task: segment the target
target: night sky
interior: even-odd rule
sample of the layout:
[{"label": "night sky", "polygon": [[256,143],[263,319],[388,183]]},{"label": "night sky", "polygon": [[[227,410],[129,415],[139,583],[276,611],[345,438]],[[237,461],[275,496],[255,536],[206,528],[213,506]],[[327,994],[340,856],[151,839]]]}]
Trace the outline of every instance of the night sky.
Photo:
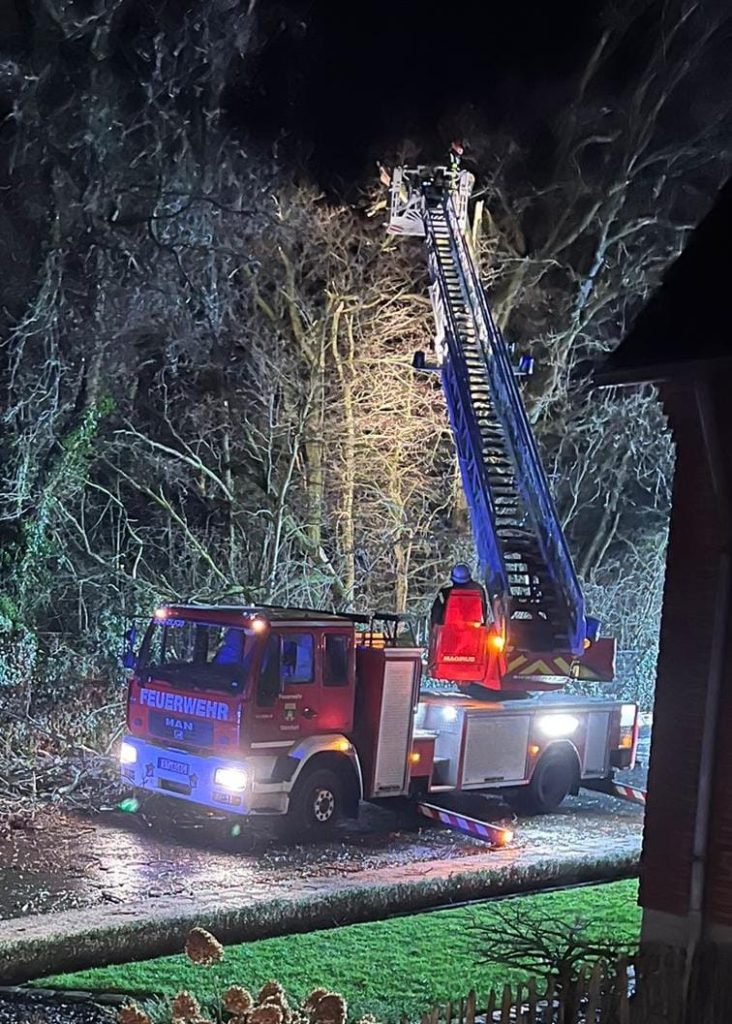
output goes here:
[{"label": "night sky", "polygon": [[[376,160],[441,159],[454,136],[470,141],[509,137],[526,150],[526,161],[550,162],[556,121],[574,94],[578,76],[603,29],[609,22],[621,27],[622,40],[605,68],[594,99],[601,106],[623,111],[623,91],[638,78],[660,33],[661,12],[676,0],[563,0],[553,4],[532,0],[476,0],[438,5],[418,0],[221,0],[211,8],[236,23],[228,9],[234,2],[251,11],[255,43],[229,66],[221,99],[230,130],[273,147],[279,163],[335,189],[373,180]],[[147,50],[151,36],[175,31],[183,14],[197,9],[191,0],[125,0],[111,17],[119,73],[145,76],[146,64],[131,54]],[[730,50],[729,25],[726,37],[694,72],[698,84],[669,114],[669,135],[686,138],[707,119],[704,96],[729,81]],[[0,0],[0,52],[23,58],[38,41],[38,11],[29,0]],[[724,7],[724,0],[704,0],[695,19],[714,19]],[[65,88],[74,87],[73,44],[67,44],[63,59],[69,72]],[[0,81],[0,117],[12,108],[5,105]],[[407,142],[412,152],[397,151]],[[80,12],[88,0],[76,0]]]},{"label": "night sky", "polygon": [[[272,14],[266,27],[267,44],[231,87],[225,101],[230,117],[266,140],[280,138],[279,152],[306,164],[320,181],[349,181],[373,171],[374,160],[388,156],[407,137],[422,147],[423,157],[441,156],[452,135],[466,134],[465,125],[537,140],[550,131],[551,121],[568,98],[574,77],[599,31],[601,4],[569,2],[554,4],[532,2],[445,4],[430,15],[431,4],[410,0],[393,3],[338,3],[318,1],[286,4],[287,15]],[[622,55],[621,66],[630,64],[640,45],[636,39],[630,53]]]}]

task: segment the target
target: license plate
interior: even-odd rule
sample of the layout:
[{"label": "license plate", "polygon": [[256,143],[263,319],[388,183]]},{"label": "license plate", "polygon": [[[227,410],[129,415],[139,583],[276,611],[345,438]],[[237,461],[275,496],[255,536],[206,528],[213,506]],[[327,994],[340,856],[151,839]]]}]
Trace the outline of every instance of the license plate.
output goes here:
[{"label": "license plate", "polygon": [[187,763],[181,762],[165,757],[159,757],[157,763],[159,769],[170,772],[175,774],[187,776],[189,773],[189,766]]},{"label": "license plate", "polygon": [[232,806],[239,806],[241,803],[241,797],[233,794],[218,792],[213,792],[213,799],[218,802]]}]

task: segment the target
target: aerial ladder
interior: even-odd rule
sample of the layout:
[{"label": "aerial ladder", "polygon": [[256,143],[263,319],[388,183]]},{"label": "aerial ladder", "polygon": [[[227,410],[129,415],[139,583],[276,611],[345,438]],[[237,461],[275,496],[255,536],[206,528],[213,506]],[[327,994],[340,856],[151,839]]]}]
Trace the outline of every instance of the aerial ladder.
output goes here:
[{"label": "aerial ladder", "polygon": [[[493,318],[479,275],[467,227],[473,175],[457,168],[421,166],[413,169],[397,167],[391,176],[388,233],[425,239],[430,279],[429,291],[436,324],[435,353],[454,439],[487,601],[487,615],[478,620],[475,610],[450,616],[449,599],[470,608],[459,590],[449,595],[445,620],[431,629],[429,658],[432,677],[495,690],[520,691],[559,688],[569,677],[608,681],[614,676],[615,641],[598,637],[599,621],[586,614],[583,596],[520,393],[511,354]],[[423,353],[416,353],[415,366],[426,369]]]}]

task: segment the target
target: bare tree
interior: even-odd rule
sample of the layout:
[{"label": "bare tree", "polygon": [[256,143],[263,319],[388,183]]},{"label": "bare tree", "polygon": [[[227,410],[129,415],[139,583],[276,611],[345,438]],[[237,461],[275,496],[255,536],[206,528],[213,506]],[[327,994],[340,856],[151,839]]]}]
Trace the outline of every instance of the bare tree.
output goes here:
[{"label": "bare tree", "polygon": [[[347,206],[291,181],[266,152],[224,123],[221,97],[233,73],[261,43],[258,5],[202,4],[175,19],[166,8],[142,4],[130,24],[126,3],[30,0],[35,28],[24,53],[0,62],[0,99],[3,103],[0,225],[15,256],[4,268],[0,373],[4,399],[0,504],[0,681],[25,716],[73,677],[113,678],[123,623],[162,600],[232,600],[425,611],[451,560],[473,558],[469,527],[438,380],[412,372],[411,354],[426,345],[432,328],[421,245],[387,238],[375,212],[376,192]],[[724,37],[725,19],[684,0],[662,3],[657,46],[627,84],[607,85],[634,22],[605,23],[544,161],[535,161],[514,141],[483,131],[471,135],[484,211],[476,225],[483,267],[508,337],[532,349],[541,367],[526,392],[568,536],[591,599],[628,651],[653,648],[672,451],[652,391],[598,396],[586,387],[590,362],[612,346],[714,191],[730,136],[724,104],[713,90],[705,94],[704,125],[681,144],[667,126]],[[647,690],[648,661],[633,661],[633,679]],[[636,17],[653,17],[655,9],[638,0]]]}]

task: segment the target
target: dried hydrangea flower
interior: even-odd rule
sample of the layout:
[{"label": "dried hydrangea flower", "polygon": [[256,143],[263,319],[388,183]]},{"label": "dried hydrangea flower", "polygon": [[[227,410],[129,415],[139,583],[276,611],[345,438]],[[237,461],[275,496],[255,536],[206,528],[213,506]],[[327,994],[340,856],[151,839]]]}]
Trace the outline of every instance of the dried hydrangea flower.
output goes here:
[{"label": "dried hydrangea flower", "polygon": [[188,935],[185,946],[185,954],[195,964],[207,966],[218,962],[222,959],[224,950],[222,946],[214,936],[203,928],[194,927]]},{"label": "dried hydrangea flower", "polygon": [[249,1024],[282,1024],[283,1020],[283,1011],[281,1007],[274,1003],[266,1003],[255,1008],[249,1015]]},{"label": "dried hydrangea flower", "polygon": [[285,1019],[289,1019],[290,1009],[286,996],[284,992],[280,994],[272,994],[262,1001],[261,1001],[259,1005],[275,1005],[281,1008]]},{"label": "dried hydrangea flower", "polygon": [[253,1007],[253,999],[251,994],[246,988],[236,985],[232,985],[224,991],[222,999],[224,1007],[227,1011],[233,1014],[240,1015],[246,1014]]},{"label": "dried hydrangea flower", "polygon": [[189,991],[182,991],[177,994],[173,1000],[171,1010],[173,1021],[190,1021],[201,1017],[201,1008],[197,999]]},{"label": "dried hydrangea flower", "polygon": [[283,987],[277,980],[269,980],[263,985],[258,994],[257,999],[257,1003],[262,1003],[273,997],[284,1000],[285,996]]},{"label": "dried hydrangea flower", "polygon": [[303,1008],[307,1011],[314,1011],[322,998],[329,994],[329,990],[322,988],[316,988],[307,997],[303,1004]]},{"label": "dried hydrangea flower", "polygon": [[321,998],[317,1004],[314,1012],[313,1019],[316,1024],[345,1024],[347,1013],[347,1003],[341,995],[333,993],[329,993]]},{"label": "dried hydrangea flower", "polygon": [[118,1010],[117,1019],[118,1024],[152,1024],[149,1017],[136,1003],[130,1003],[123,1006]]}]

